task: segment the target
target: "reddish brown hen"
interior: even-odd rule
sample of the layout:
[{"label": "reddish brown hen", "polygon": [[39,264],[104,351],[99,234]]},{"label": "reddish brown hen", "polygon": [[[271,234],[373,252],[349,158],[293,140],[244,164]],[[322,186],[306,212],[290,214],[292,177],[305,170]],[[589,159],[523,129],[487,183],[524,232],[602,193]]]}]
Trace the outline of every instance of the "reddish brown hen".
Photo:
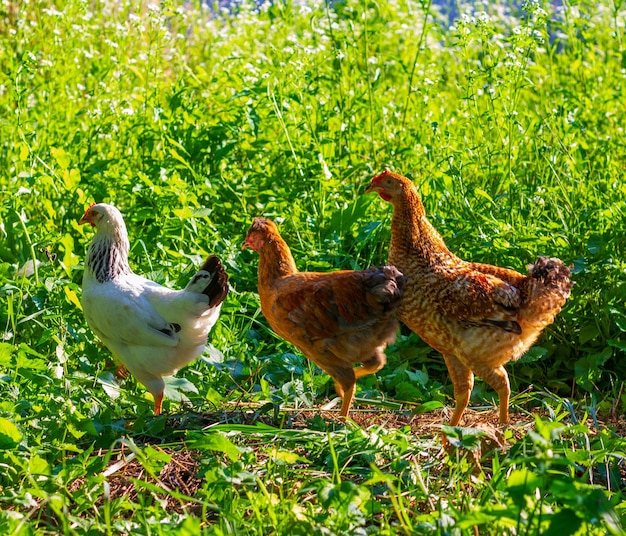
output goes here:
[{"label": "reddish brown hen", "polygon": [[366,192],[376,192],[393,206],[389,261],[408,278],[403,301],[398,311],[398,318],[432,347],[443,354],[454,387],[455,407],[450,424],[457,425],[468,404],[476,373],[500,395],[500,423],[507,423],[510,392],[508,376],[504,366],[507,362],[518,359],[536,340],[543,329],[553,321],[568,297],[573,284],[570,279],[570,270],[558,259],[538,258],[534,265],[529,266],[529,275],[524,275],[512,270],[484,264],[463,261],[448,250],[442,238],[428,220],[419,193],[409,179],[387,170],[373,179]]},{"label": "reddish brown hen", "polygon": [[332,377],[342,402],[340,416],[346,416],[351,406],[357,378],[380,370],[386,362],[384,347],[394,340],[398,325],[395,314],[403,293],[405,278],[395,267],[387,266],[360,271],[345,270],[327,273],[299,272],[289,248],[273,222],[264,218],[255,218],[244,243],[259,253],[258,286],[262,312],[275,332],[298,348],[302,353]]}]

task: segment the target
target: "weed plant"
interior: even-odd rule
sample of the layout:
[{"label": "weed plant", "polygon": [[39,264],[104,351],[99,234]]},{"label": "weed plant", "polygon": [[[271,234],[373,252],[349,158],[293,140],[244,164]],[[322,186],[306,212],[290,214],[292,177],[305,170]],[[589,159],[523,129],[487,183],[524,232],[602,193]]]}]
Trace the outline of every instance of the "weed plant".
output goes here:
[{"label": "weed plant", "polygon": [[[626,345],[626,183],[624,179],[626,108],[625,11],[621,1],[551,3],[542,1],[454,4],[454,14],[425,0],[200,3],[194,1],[66,0],[0,1],[0,532],[6,534],[476,534],[622,534],[626,524],[625,411]],[[526,417],[523,424],[504,433],[509,447],[479,459],[485,432],[449,429],[453,450],[439,456],[439,429],[410,426],[414,415],[435,412],[435,423],[447,420],[437,408],[451,405],[451,385],[441,358],[404,328],[388,352],[388,367],[358,382],[358,404],[371,404],[381,417],[361,427],[312,415],[334,394],[332,383],[289,345],[274,335],[260,313],[256,284],[257,257],[240,246],[254,215],[276,219],[302,270],[358,269],[386,262],[390,207],[362,193],[370,178],[387,166],[413,178],[433,222],[459,257],[524,270],[539,255],[556,256],[572,264],[576,286],[562,313],[528,354],[508,368],[514,388],[513,411]],[[150,396],[133,379],[118,381],[110,356],[86,326],[80,306],[82,261],[93,232],[76,224],[91,201],[115,203],[124,214],[131,239],[131,266],[165,286],[182,287],[208,252],[223,257],[233,285],[205,355],[168,382],[164,416],[153,418]],[[479,381],[472,401],[492,407],[494,395]],[[191,466],[185,478],[165,482],[165,474]]]}]

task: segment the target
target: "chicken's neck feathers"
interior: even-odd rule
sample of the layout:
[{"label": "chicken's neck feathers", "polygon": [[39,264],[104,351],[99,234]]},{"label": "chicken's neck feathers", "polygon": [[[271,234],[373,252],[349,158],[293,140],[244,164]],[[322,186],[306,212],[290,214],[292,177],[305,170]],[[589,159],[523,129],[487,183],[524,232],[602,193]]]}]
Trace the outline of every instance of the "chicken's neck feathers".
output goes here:
[{"label": "chicken's neck feathers", "polygon": [[268,284],[277,279],[291,275],[298,272],[295,261],[289,248],[285,241],[279,236],[268,236],[265,241],[264,245],[260,252],[259,271],[259,282],[262,284]]},{"label": "chicken's neck feathers", "polygon": [[85,269],[100,283],[114,280],[121,276],[132,274],[128,261],[128,256],[130,247],[126,233],[123,231],[111,234],[107,234],[97,233],[88,251]]},{"label": "chicken's neck feathers", "polygon": [[409,255],[413,257],[417,256],[428,264],[435,262],[439,263],[452,257],[457,257],[449,251],[442,237],[432,225],[426,216],[423,204],[418,193],[414,191],[409,191],[395,204],[391,227],[392,235],[390,249],[390,256],[400,257],[404,258]]}]

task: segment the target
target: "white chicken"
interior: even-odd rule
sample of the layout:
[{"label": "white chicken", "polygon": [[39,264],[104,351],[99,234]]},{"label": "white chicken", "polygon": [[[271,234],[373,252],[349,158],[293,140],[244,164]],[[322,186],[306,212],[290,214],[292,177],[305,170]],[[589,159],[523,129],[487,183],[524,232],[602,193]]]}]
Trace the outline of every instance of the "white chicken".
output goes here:
[{"label": "white chicken", "polygon": [[217,320],[223,302],[228,292],[228,277],[219,258],[212,254],[183,290],[169,289],[134,273],[128,264],[129,242],[125,224],[119,209],[107,204],[95,204],[87,209],[79,224],[89,223],[96,231],[86,257],[83,281],[82,304],[88,325],[126,369],[140,381],[154,397],[154,415],[160,415],[165,385],[162,377],[171,375],[200,355],[204,350],[208,335]]}]

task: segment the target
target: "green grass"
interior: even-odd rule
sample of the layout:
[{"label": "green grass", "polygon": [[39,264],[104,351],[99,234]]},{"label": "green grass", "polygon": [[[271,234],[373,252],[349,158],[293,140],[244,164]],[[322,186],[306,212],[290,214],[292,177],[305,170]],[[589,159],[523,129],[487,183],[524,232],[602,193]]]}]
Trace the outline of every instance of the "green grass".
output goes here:
[{"label": "green grass", "polygon": [[[626,523],[625,413],[626,282],[626,155],[625,12],[622,2],[577,2],[555,11],[548,2],[525,2],[523,7],[464,7],[453,26],[429,1],[239,4],[229,10],[196,2],[6,1],[0,5],[0,530],[7,534],[473,534],[476,526],[481,534],[621,534]],[[260,312],[256,284],[257,256],[240,248],[253,216],[276,218],[302,270],[356,269],[386,262],[391,207],[363,194],[364,186],[386,166],[412,177],[422,193],[427,211],[451,249],[464,258],[524,270],[539,255],[557,256],[574,266],[576,285],[567,305],[533,350],[509,368],[516,425],[505,432],[507,449],[488,453],[472,429],[448,429],[454,449],[440,456],[439,427],[447,418],[435,408],[452,405],[452,389],[441,357],[405,329],[388,351],[388,367],[358,383],[356,423],[341,424],[314,415],[334,394],[331,381],[271,331]],[[232,288],[206,354],[168,383],[167,415],[153,418],[151,397],[132,379],[117,383],[110,356],[87,327],[79,307],[83,256],[93,232],[76,224],[91,201],[113,202],[124,212],[131,239],[131,266],[162,284],[182,287],[206,253],[218,253],[227,265]],[[492,408],[494,393],[478,381],[472,404]]]}]

